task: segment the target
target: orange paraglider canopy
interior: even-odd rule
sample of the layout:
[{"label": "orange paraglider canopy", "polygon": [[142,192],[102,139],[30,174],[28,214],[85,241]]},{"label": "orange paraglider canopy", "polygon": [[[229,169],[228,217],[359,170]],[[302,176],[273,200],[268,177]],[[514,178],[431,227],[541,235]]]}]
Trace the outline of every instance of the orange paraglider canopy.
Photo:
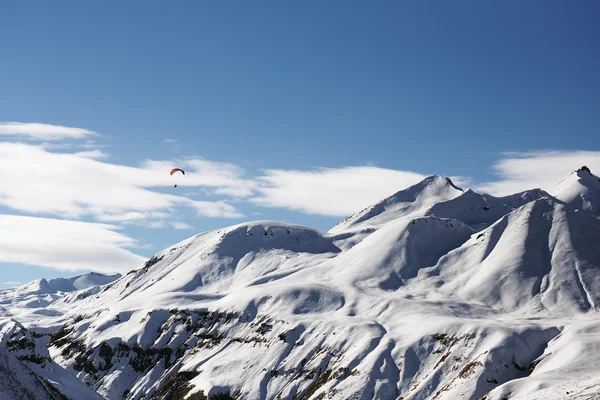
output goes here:
[{"label": "orange paraglider canopy", "polygon": [[180,171],[181,171],[184,176],[185,174],[185,173],[182,169],[178,168],[174,168],[170,171],[170,175],[173,175],[175,172]]}]

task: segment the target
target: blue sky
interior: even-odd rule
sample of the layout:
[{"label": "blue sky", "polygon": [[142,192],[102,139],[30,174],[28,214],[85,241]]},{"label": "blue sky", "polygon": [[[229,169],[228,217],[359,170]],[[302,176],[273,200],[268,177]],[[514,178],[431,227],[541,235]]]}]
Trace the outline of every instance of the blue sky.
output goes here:
[{"label": "blue sky", "polygon": [[[600,6],[596,1],[461,2],[333,1],[274,2],[138,1],[118,2],[2,2],[0,12],[0,150],[3,173],[0,192],[0,288],[43,277],[73,275],[81,270],[122,271],[169,245],[199,232],[254,219],[277,219],[327,230],[346,215],[434,173],[451,176],[464,185],[498,194],[549,185],[583,164],[600,169],[600,26]],[[191,172],[173,189],[167,169],[178,162]],[[519,167],[524,158],[532,168],[525,172]]]}]

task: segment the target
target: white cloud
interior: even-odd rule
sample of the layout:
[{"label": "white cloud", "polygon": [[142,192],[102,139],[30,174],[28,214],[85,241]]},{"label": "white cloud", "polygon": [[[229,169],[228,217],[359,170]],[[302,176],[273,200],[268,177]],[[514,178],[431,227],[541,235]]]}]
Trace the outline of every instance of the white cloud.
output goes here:
[{"label": "white cloud", "polygon": [[[123,214],[118,214],[114,215],[110,214],[98,216],[98,219],[103,222],[118,222],[124,225],[134,225],[149,228],[164,228],[168,226],[178,230],[184,230],[193,229],[192,225],[182,222],[171,222],[167,223],[165,220],[172,216],[168,213],[155,211],[146,213],[136,212],[131,212]],[[231,212],[235,214],[236,210],[232,208]],[[216,216],[224,216],[222,214]]]},{"label": "white cloud", "polygon": [[106,221],[123,221],[151,217],[154,212],[174,212],[180,207],[190,207],[202,216],[235,218],[243,216],[236,208],[224,201],[196,201],[178,194],[178,189],[171,190],[169,194],[149,189],[156,187],[167,187],[171,189],[174,183],[184,186],[206,186],[227,192],[247,193],[252,185],[239,177],[240,170],[231,165],[200,160],[189,160],[182,162],[191,169],[186,176],[170,176],[168,172],[174,163],[162,161],[147,161],[141,168],[108,163],[79,154],[50,152],[39,146],[20,143],[0,142],[0,199],[0,204],[22,212],[51,214],[65,217],[80,218],[87,215]]},{"label": "white cloud", "polygon": [[[236,197],[247,197],[253,194],[253,191],[256,187],[256,181],[249,179],[244,179],[245,170],[237,165],[230,163],[208,161],[203,159],[191,158],[184,158],[179,160],[167,161],[146,160],[142,165],[143,168],[155,172],[156,175],[161,177],[163,182],[169,185],[176,184],[181,187],[203,187],[210,188],[212,193],[222,195]],[[172,176],[163,173],[170,170],[175,167],[179,167],[185,170],[185,176],[178,173]]]},{"label": "white cloud", "polygon": [[161,221],[163,220],[159,221],[153,221],[148,224],[148,227],[151,228],[164,228],[166,225],[165,221]]},{"label": "white cloud", "polygon": [[[153,217],[152,213],[145,213],[134,211],[127,212],[120,214],[102,214],[95,217],[100,221],[107,222],[128,222],[141,220]],[[169,214],[163,213],[167,216]]]},{"label": "white cloud", "polygon": [[346,216],[356,212],[401,190],[422,180],[425,176],[414,172],[393,170],[370,166],[339,168],[323,168],[310,171],[286,170],[267,170],[264,177],[259,178],[261,185],[259,189],[260,196],[251,200],[255,205],[270,207],[282,207],[307,213],[334,216]]},{"label": "white cloud", "polygon": [[187,230],[192,229],[194,228],[190,225],[186,223],[182,222],[171,222],[171,226],[175,229],[180,230]]},{"label": "white cloud", "polygon": [[23,284],[23,282],[17,281],[9,281],[7,282],[0,282],[0,285],[19,285]]},{"label": "white cloud", "polygon": [[174,144],[178,143],[178,140],[177,139],[167,138],[162,141],[168,144]]},{"label": "white cloud", "polygon": [[69,141],[65,141],[43,142],[37,143],[38,146],[49,151],[63,151],[71,153],[75,152],[79,152],[78,154],[92,158],[103,158],[108,157],[108,154],[101,151],[100,149],[109,146],[105,144],[101,144],[91,140],[89,141],[81,142]]},{"label": "white cloud", "polygon": [[63,270],[92,270],[102,272],[125,272],[139,267],[146,259],[124,249],[136,245],[136,240],[115,231],[117,226],[96,223],[12,215],[0,215],[0,262],[11,262],[48,267]]},{"label": "white cloud", "polygon": [[87,136],[96,135],[96,133],[86,129],[71,127],[54,125],[39,123],[4,122],[3,122],[0,122],[0,136],[26,137],[37,140],[50,140],[73,139],[80,139]]},{"label": "white cloud", "polygon": [[59,150],[66,151],[74,149],[75,145],[74,143],[70,142],[41,142],[43,143],[38,143],[39,147],[43,148],[49,151],[55,150]]},{"label": "white cloud", "polygon": [[562,178],[584,165],[591,169],[592,173],[600,170],[600,151],[577,151],[545,151],[514,153],[506,153],[503,158],[495,163],[492,168],[499,177],[498,181],[487,182],[477,186],[476,190],[496,195],[507,195],[528,189],[539,188],[549,191]]}]

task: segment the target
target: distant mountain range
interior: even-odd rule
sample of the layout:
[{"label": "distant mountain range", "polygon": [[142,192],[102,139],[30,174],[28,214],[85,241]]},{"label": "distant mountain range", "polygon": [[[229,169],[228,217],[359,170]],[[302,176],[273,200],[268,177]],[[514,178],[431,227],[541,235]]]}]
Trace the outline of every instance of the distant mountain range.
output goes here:
[{"label": "distant mountain range", "polygon": [[328,232],[274,221],[256,221],[201,233],[159,252],[138,269],[123,276],[91,274],[65,279],[43,280],[0,292],[0,399],[12,398],[27,388],[39,398],[104,399],[433,399],[588,399],[600,391],[600,180],[588,168],[577,169],[546,191],[538,188],[500,198],[457,187],[449,178],[433,175],[343,220]]}]

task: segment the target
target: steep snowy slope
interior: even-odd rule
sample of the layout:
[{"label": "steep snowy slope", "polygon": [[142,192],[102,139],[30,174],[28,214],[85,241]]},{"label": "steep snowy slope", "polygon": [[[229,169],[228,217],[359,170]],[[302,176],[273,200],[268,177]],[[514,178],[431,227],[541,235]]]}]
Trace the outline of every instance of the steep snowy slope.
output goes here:
[{"label": "steep snowy slope", "polygon": [[340,283],[344,282],[362,289],[377,288],[388,290],[395,290],[404,284],[407,279],[415,277],[419,269],[435,265],[439,258],[448,252],[464,243],[474,232],[470,227],[463,222],[453,219],[429,217],[412,219],[406,218],[390,223],[372,234],[354,247],[323,265],[321,269],[330,274],[335,272],[335,276],[328,277],[328,281]]},{"label": "steep snowy slope", "polygon": [[73,374],[51,360],[47,346],[52,334],[42,331],[32,333],[19,323],[14,321],[0,321],[0,346],[4,348],[14,357],[21,361],[53,394],[52,398],[61,399],[66,396],[71,399],[92,400],[98,400],[102,398],[79,380]]},{"label": "steep snowy slope", "polygon": [[552,400],[567,399],[582,400],[597,399],[600,395],[600,359],[599,355],[600,347],[600,322],[596,315],[592,318],[565,322],[569,324],[562,333],[549,342],[547,347],[541,355],[537,358],[528,374],[527,378],[517,379],[500,386],[489,393],[485,400],[500,400],[508,398],[518,400]]},{"label": "steep snowy slope", "polygon": [[4,347],[0,344],[0,400],[14,400],[18,399],[39,400],[54,400],[58,398],[52,391],[48,384],[44,382],[25,366]]},{"label": "steep snowy slope", "polygon": [[16,317],[20,320],[32,319],[36,319],[41,316],[58,315],[58,311],[49,309],[50,305],[63,298],[71,293],[75,292],[74,298],[83,296],[80,290],[87,289],[87,293],[98,292],[101,286],[114,281],[120,277],[120,274],[107,275],[98,273],[91,272],[67,278],[45,279],[38,280],[15,288],[0,290],[0,319],[5,318]]},{"label": "steep snowy slope", "polygon": [[551,313],[570,313],[594,310],[600,302],[600,221],[578,212],[551,197],[530,202],[501,219],[492,226],[471,239],[461,247],[444,256],[434,268],[423,272],[423,276],[433,277],[432,281],[424,281],[443,293],[471,301],[476,301],[504,311],[511,311],[525,307],[528,312],[547,311]]},{"label": "steep snowy slope", "polygon": [[600,217],[600,178],[594,175],[584,167],[571,173],[548,190],[553,196],[577,209],[581,209]]}]

